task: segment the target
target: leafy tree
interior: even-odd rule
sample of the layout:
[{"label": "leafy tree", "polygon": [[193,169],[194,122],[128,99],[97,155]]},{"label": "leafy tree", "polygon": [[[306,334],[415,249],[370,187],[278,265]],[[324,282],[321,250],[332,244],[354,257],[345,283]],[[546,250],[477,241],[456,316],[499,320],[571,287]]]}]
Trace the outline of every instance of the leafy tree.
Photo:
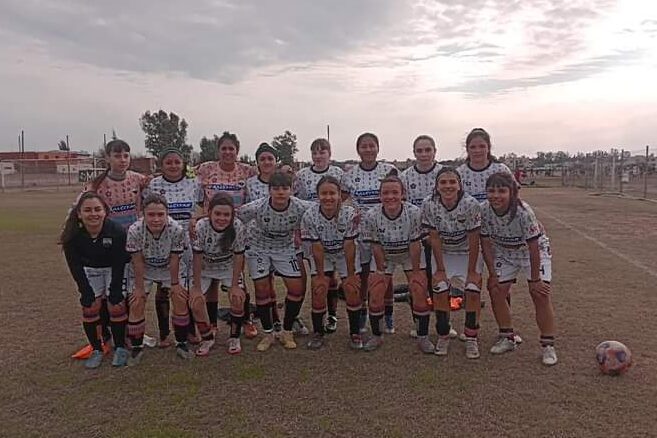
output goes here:
[{"label": "leafy tree", "polygon": [[212,138],[202,137],[199,144],[200,148],[199,162],[214,161],[218,160],[218,143],[219,137],[215,134]]},{"label": "leafy tree", "polygon": [[298,152],[296,135],[287,130],[281,135],[274,137],[271,145],[276,150],[281,163],[291,165],[294,163],[294,155]]},{"label": "leafy tree", "polygon": [[157,157],[164,148],[173,147],[179,150],[186,159],[190,158],[192,147],[186,143],[188,123],[173,112],[167,114],[163,109],[153,113],[147,111],[140,117],[140,126],[146,135],[145,142],[145,147],[148,152]]}]

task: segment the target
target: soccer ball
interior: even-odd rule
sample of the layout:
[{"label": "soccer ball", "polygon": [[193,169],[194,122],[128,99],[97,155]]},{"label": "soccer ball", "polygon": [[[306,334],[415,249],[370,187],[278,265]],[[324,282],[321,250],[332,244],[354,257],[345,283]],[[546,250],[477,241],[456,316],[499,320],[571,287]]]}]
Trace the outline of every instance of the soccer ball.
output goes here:
[{"label": "soccer ball", "polygon": [[601,371],[605,374],[610,375],[620,375],[626,372],[632,365],[632,354],[628,347],[617,341],[605,341],[596,346],[596,359]]}]

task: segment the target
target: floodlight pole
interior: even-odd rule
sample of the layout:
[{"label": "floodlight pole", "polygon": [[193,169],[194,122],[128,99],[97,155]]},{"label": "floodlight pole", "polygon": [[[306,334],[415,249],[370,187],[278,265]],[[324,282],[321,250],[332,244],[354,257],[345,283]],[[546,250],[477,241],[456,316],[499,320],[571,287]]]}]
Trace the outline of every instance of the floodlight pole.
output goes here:
[{"label": "floodlight pole", "polygon": [[70,157],[70,149],[69,140],[69,136],[67,133],[66,137],[67,157],[67,164],[68,182],[69,187],[71,184],[71,176]]},{"label": "floodlight pole", "polygon": [[21,130],[21,134],[19,138],[20,153],[21,163],[21,188],[24,188],[25,181],[24,180],[24,155],[25,151],[24,144],[24,130]]},{"label": "floodlight pole", "polygon": [[620,179],[619,183],[620,193],[623,193],[623,188],[624,168],[624,149],[621,150],[620,163]]},{"label": "floodlight pole", "polygon": [[646,145],[646,153],[645,157],[646,157],[644,173],[644,193],[643,197],[647,200],[647,189],[648,185],[647,182],[648,174],[649,154],[649,145]]}]

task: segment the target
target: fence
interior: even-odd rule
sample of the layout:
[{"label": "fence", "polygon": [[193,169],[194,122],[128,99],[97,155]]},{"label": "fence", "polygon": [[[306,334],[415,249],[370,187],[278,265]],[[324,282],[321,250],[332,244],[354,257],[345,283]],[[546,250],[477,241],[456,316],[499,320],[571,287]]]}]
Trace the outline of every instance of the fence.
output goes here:
[{"label": "fence", "polygon": [[575,158],[558,166],[558,172],[561,176],[563,186],[571,186],[606,192],[616,192],[648,199],[657,199],[657,163],[653,152],[651,156],[649,146],[641,151],[612,151],[608,153],[602,153],[579,160]]},{"label": "fence", "polygon": [[105,170],[99,167],[94,158],[74,158],[69,160],[35,159],[0,160],[0,186],[4,192],[7,189],[22,189],[79,185],[92,179],[99,173]]}]

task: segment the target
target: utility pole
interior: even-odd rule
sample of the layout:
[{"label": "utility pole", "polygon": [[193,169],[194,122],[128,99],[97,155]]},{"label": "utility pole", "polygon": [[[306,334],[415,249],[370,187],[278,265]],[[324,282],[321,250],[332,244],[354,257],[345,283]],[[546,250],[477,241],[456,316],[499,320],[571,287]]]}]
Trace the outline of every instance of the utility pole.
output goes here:
[{"label": "utility pole", "polygon": [[646,157],[644,173],[643,178],[644,176],[644,193],[643,198],[647,199],[648,175],[649,155],[649,145],[646,145],[646,153],[645,157]]},{"label": "utility pole", "polygon": [[326,129],[327,137],[327,139],[330,143],[330,126],[331,125],[327,124]]},{"label": "utility pole", "polygon": [[624,168],[624,149],[621,150],[620,163],[620,180],[619,185],[620,189],[620,193],[623,193],[623,188]]},{"label": "utility pole", "polygon": [[21,130],[21,134],[19,138],[20,149],[21,167],[21,188],[24,188],[25,181],[24,180],[24,155],[25,151],[24,144],[24,130]]},{"label": "utility pole", "polygon": [[612,160],[611,175],[611,191],[614,191],[615,187],[615,178],[616,158],[616,152],[613,148],[611,156]]},{"label": "utility pole", "polygon": [[69,135],[67,133],[66,138],[67,158],[67,164],[68,182],[69,187],[71,184],[71,174],[70,155]]}]

